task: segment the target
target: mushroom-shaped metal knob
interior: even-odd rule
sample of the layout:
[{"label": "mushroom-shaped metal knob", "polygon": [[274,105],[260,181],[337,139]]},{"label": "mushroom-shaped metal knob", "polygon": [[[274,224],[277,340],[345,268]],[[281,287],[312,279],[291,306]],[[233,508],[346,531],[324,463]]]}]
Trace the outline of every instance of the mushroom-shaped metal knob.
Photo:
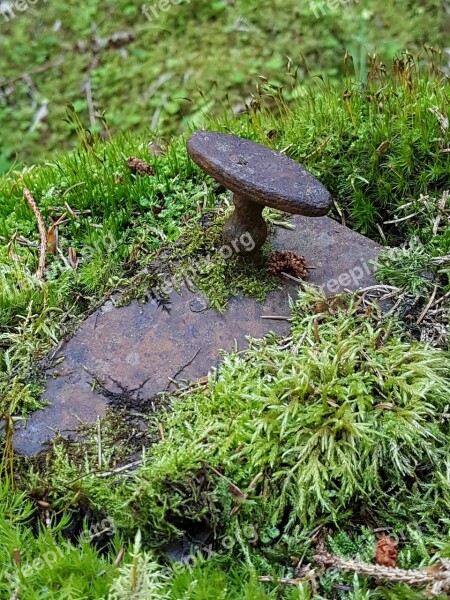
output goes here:
[{"label": "mushroom-shaped metal knob", "polygon": [[250,234],[257,250],[263,245],[267,237],[267,226],[262,216],[263,207],[271,207],[289,213],[313,217],[324,216],[328,211],[331,204],[330,194],[323,185],[300,164],[284,155],[260,144],[232,135],[215,132],[199,131],[191,135],[187,142],[188,153],[194,162],[223,186],[232,191],[235,210],[224,226],[223,243],[229,245],[244,234]]}]

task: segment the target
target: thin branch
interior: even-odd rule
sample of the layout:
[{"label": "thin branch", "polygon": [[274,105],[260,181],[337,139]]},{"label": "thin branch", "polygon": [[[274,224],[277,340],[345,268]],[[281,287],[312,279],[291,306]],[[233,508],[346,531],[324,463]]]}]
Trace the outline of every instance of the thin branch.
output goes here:
[{"label": "thin branch", "polygon": [[305,157],[302,162],[306,162],[309,158],[313,157],[314,155],[318,153],[327,145],[331,138],[331,136],[328,136],[324,141],[323,143],[319,145],[316,149]]},{"label": "thin branch", "polygon": [[418,215],[420,213],[414,213],[401,218],[383,222],[384,225],[391,224],[396,224],[410,219]]},{"label": "thin branch", "polygon": [[292,321],[292,318],[290,317],[285,316],[267,315],[261,315],[260,319],[272,320],[291,321]]},{"label": "thin branch", "polygon": [[413,586],[423,587],[431,585],[430,595],[432,595],[450,590],[450,576],[449,561],[443,561],[441,565],[435,565],[424,569],[416,570],[411,570],[388,567],[353,560],[338,556],[322,551],[314,557],[315,562],[328,568],[332,567],[345,572],[351,572],[367,576],[379,581],[387,581],[395,583],[404,583]]},{"label": "thin branch", "polygon": [[431,306],[431,308],[434,308],[443,302],[448,298],[450,297],[450,291],[443,296],[434,302]]},{"label": "thin branch", "polygon": [[445,207],[449,198],[449,191],[444,191],[441,200],[439,201],[438,208],[438,214],[434,221],[433,228],[433,236],[437,235],[441,219],[444,213]]},{"label": "thin branch", "polygon": [[89,473],[90,475],[94,474],[98,477],[100,478],[104,478],[112,475],[121,473],[130,469],[143,463],[143,460],[141,459],[128,464],[118,468],[113,469],[107,472],[99,473]]},{"label": "thin branch", "polygon": [[97,415],[97,431],[98,453],[98,469],[102,470],[102,445],[101,424],[101,419],[99,415]]}]

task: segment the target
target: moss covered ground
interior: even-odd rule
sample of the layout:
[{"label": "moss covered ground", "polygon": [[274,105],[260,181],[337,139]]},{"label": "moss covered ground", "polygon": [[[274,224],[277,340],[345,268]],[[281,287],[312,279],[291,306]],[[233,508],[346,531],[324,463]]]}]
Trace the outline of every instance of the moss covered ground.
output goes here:
[{"label": "moss covered ground", "polygon": [[[331,10],[318,0],[196,0],[168,4],[170,10],[160,11],[149,21],[141,6],[150,8],[158,2],[143,3],[118,0],[106,4],[96,0],[89,0],[81,6],[73,0],[58,2],[39,0],[25,4],[28,10],[7,9],[4,2],[0,11],[0,173],[12,165],[48,160],[54,151],[75,146],[76,134],[65,122],[65,104],[73,104],[85,126],[97,133],[107,135],[103,120],[96,115],[106,114],[110,132],[126,131],[154,136],[178,133],[201,121],[204,114],[222,114],[224,110],[243,110],[261,77],[279,85],[290,84],[291,78],[286,67],[289,56],[299,66],[298,77],[303,83],[311,74],[337,79],[347,72],[355,73],[360,80],[364,78],[367,53],[379,52],[386,63],[405,48],[413,52],[421,50],[423,44],[445,48],[449,33],[447,4],[440,0],[429,0],[425,2],[370,0],[336,3]],[[347,50],[353,60],[344,64],[342,59]]]},{"label": "moss covered ground", "polygon": [[[210,129],[229,131],[284,151],[312,171],[333,193],[333,217],[385,245],[377,277],[394,300],[395,308],[386,318],[368,298],[344,297],[328,301],[308,287],[294,300],[290,335],[281,341],[272,335],[251,342],[248,352],[224,355],[223,365],[203,380],[161,398],[154,413],[136,416],[124,411],[109,414],[102,423],[102,455],[99,468],[97,429],[83,427],[84,443],[76,446],[59,438],[47,453],[28,461],[13,453],[14,424],[39,407],[42,376],[38,362],[76,327],[94,307],[117,290],[142,300],[152,287],[157,291],[163,268],[176,277],[192,261],[211,254],[216,265],[193,282],[206,292],[214,306],[223,310],[231,288],[260,298],[275,283],[264,271],[264,255],[259,269],[219,260],[214,254],[221,223],[229,208],[229,195],[188,160],[182,134],[156,152],[148,130],[105,137],[109,117],[88,131],[83,105],[64,108],[71,136],[56,127],[50,135],[10,138],[26,163],[41,143],[43,157],[61,141],[77,148],[25,169],[13,168],[0,179],[0,411],[2,415],[0,503],[0,598],[193,599],[426,598],[426,589],[320,567],[314,556],[322,545],[334,554],[371,563],[377,538],[384,533],[398,541],[398,566],[407,569],[433,567],[450,557],[448,444],[450,241],[449,84],[438,55],[431,49],[418,59],[405,52],[384,65],[380,57],[367,57],[367,76],[332,80],[344,67],[336,59],[326,81],[312,76],[305,82],[302,67],[289,63],[289,85],[281,91],[279,81],[261,81],[244,114],[201,117]],[[429,3],[405,13],[401,34],[391,30],[403,44],[413,32],[416,44],[428,22],[439,41],[442,5]],[[341,25],[346,35],[382,13],[374,7],[349,26],[352,7],[342,12],[342,24],[332,12],[319,22],[333,29],[335,56]],[[24,188],[32,191],[48,234],[49,251],[42,280],[38,278],[39,240],[36,218],[23,197]],[[195,4],[197,21],[221,30],[237,6]],[[135,175],[126,164],[131,155],[146,161],[155,170],[152,176]],[[177,32],[166,25],[188,13],[185,5],[163,15],[168,41]],[[245,23],[268,18],[263,4],[259,15],[243,2]],[[247,78],[228,90],[236,102],[251,83]],[[191,547],[191,556],[182,564],[170,562],[181,546]],[[398,28],[388,7],[379,27]],[[110,129],[134,125],[118,113]],[[75,36],[84,36],[92,21],[86,15]],[[280,10],[279,29],[286,19],[286,40],[293,23]],[[147,422],[144,436],[136,424],[136,417]],[[287,223],[284,216],[271,213],[268,220]],[[376,34],[369,26],[364,34],[369,41]],[[208,236],[203,235],[202,220],[208,222]],[[52,107],[63,114],[62,102]]]}]

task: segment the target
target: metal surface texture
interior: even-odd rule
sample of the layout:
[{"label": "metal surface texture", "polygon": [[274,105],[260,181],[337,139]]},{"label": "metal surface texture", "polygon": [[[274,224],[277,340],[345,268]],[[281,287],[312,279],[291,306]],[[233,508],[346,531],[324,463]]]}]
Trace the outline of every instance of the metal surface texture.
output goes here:
[{"label": "metal surface texture", "polygon": [[[136,301],[123,308],[116,308],[111,300],[86,319],[72,338],[66,342],[57,354],[56,359],[64,357],[62,363],[47,372],[47,383],[44,397],[51,405],[33,414],[24,428],[16,430],[15,447],[19,453],[30,455],[40,452],[58,429],[64,434],[75,431],[81,421],[91,424],[110,407],[134,407],[136,411],[145,412],[151,399],[160,392],[174,388],[171,380],[195,380],[207,374],[211,368],[220,364],[222,350],[245,349],[247,336],[260,337],[270,331],[282,336],[289,334],[288,321],[261,319],[262,315],[289,316],[289,296],[296,297],[299,285],[287,279],[282,290],[271,293],[263,305],[252,299],[233,298],[222,315],[209,308],[204,295],[183,289],[181,295],[173,292],[169,312],[153,302],[140,306]],[[277,228],[273,243],[275,250],[289,250],[305,255],[310,270],[310,283],[320,286],[329,297],[346,288],[355,290],[375,283],[371,261],[377,258],[380,246],[326,217],[320,218],[294,217],[295,231]]]},{"label": "metal surface texture", "polygon": [[187,143],[188,153],[196,164],[225,187],[240,197],[252,202],[284,211],[288,213],[314,217],[326,215],[331,205],[330,194],[318,180],[297,162],[282,154],[260,144],[232,135],[214,132],[199,131],[191,135]]},{"label": "metal surface texture", "polygon": [[262,247],[267,237],[267,227],[262,215],[263,207],[269,207],[293,214],[315,217],[325,216],[331,205],[331,196],[322,184],[300,164],[286,156],[267,147],[233,135],[206,131],[199,131],[191,135],[187,142],[188,153],[195,163],[218,182],[234,193],[235,210],[224,225],[223,244],[230,245],[244,233],[250,234],[255,244],[254,252]]}]

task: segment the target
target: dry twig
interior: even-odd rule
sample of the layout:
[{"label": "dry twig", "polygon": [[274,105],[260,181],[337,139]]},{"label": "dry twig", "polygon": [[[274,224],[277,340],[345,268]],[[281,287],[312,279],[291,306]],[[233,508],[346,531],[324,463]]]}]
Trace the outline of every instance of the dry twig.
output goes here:
[{"label": "dry twig", "polygon": [[280,583],[286,585],[296,585],[300,583],[309,580],[306,578],[281,578],[277,579],[273,577],[269,576],[260,576],[259,579],[260,582],[269,582]]},{"label": "dry twig", "polygon": [[99,415],[97,415],[97,432],[98,454],[98,469],[102,469],[102,445],[101,424],[101,420]]},{"label": "dry twig", "polygon": [[416,325],[418,325],[422,322],[430,308],[433,304],[437,291],[438,287],[439,286],[435,285],[431,296],[426,306],[418,318],[416,322]]},{"label": "dry twig", "polygon": [[37,269],[36,275],[39,280],[43,280],[46,265],[47,251],[47,233],[45,225],[38,207],[31,193],[28,189],[24,189],[23,195],[34,214],[38,225],[40,241],[40,249],[38,271]]},{"label": "dry twig", "polygon": [[337,569],[341,571],[350,572],[367,576],[378,581],[388,581],[394,583],[403,583],[411,586],[422,587],[430,587],[429,591],[431,596],[439,594],[443,592],[450,592],[450,561],[442,561],[441,564],[418,570],[410,570],[388,567],[366,563],[334,555],[322,550],[314,558],[315,562],[325,567]]},{"label": "dry twig", "polygon": [[449,191],[447,190],[448,191],[444,191],[441,200],[439,201],[438,208],[438,214],[434,221],[433,228],[433,236],[437,235],[440,224],[441,219],[444,214],[445,209],[447,202],[449,198]]}]

